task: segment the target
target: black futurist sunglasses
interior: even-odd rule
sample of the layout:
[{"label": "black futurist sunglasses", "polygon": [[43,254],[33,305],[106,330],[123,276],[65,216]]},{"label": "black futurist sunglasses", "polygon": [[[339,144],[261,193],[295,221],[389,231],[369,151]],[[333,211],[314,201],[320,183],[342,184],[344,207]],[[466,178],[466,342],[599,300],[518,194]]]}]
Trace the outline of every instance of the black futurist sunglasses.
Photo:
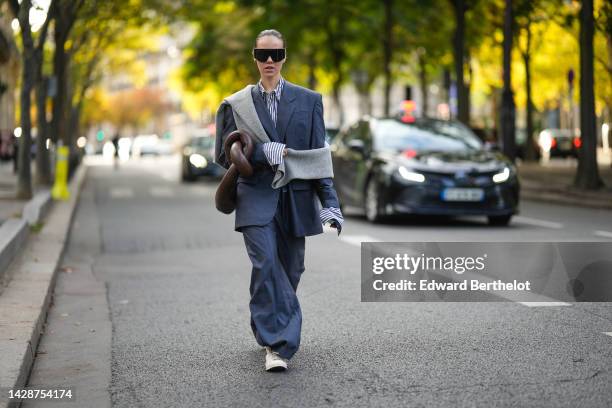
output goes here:
[{"label": "black futurist sunglasses", "polygon": [[263,63],[267,61],[270,56],[273,62],[278,62],[284,59],[286,55],[286,48],[275,49],[255,48],[253,51],[253,55],[256,60]]}]

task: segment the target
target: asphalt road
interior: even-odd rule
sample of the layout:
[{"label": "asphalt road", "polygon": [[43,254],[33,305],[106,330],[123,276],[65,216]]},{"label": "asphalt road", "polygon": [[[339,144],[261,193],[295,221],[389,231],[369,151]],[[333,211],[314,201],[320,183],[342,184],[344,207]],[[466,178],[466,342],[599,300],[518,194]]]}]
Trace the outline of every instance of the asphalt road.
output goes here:
[{"label": "asphalt road", "polygon": [[370,225],[361,217],[348,215],[340,239],[333,230],[306,240],[306,268],[298,292],[304,318],[301,347],[285,373],[268,373],[263,370],[264,353],[253,339],[249,325],[248,294],[250,264],[241,235],[233,231],[233,216],[224,216],[213,209],[214,182],[180,183],[177,158],[151,158],[122,164],[118,171],[96,159],[89,171],[60,273],[54,302],[31,377],[30,385],[64,384],[73,387],[80,406],[146,407],[247,406],[251,407],[296,406],[370,407],[495,406],[598,407],[612,406],[612,308],[609,304],[591,303],[533,307],[511,302],[483,303],[360,303],[360,241],[612,241],[612,212],[522,202],[521,213],[508,227],[491,227],[481,218],[439,221],[406,219],[387,225]]}]

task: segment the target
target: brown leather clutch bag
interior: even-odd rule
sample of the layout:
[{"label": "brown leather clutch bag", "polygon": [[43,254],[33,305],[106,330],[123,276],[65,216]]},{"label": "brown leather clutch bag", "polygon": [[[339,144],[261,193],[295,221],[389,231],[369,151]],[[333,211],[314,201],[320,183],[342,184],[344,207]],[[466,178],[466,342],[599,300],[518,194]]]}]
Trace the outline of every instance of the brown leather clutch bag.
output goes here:
[{"label": "brown leather clutch bag", "polygon": [[223,145],[225,154],[231,164],[219,184],[216,191],[215,198],[216,209],[225,214],[230,214],[235,210],[236,204],[236,192],[238,176],[249,177],[253,175],[253,168],[248,160],[251,155],[254,148],[253,138],[246,130],[239,129],[229,134]]}]

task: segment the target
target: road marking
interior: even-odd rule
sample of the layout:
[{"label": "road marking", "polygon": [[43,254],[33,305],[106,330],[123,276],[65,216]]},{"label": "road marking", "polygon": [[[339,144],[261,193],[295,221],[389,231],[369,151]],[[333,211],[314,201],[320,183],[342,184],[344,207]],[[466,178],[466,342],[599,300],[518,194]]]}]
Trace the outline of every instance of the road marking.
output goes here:
[{"label": "road marking", "polygon": [[548,307],[567,306],[571,306],[571,304],[566,302],[550,301],[552,302],[517,302],[519,303],[529,307]]},{"label": "road marking", "polygon": [[134,195],[133,189],[128,187],[111,187],[110,192],[110,196],[114,198],[120,198],[133,197]]},{"label": "road marking", "polygon": [[602,334],[612,337],[612,332],[602,332]]},{"label": "road marking", "polygon": [[189,187],[188,191],[195,195],[202,196],[209,196],[213,195],[216,191],[216,187],[210,186],[192,186],[194,187]]},{"label": "road marking", "polygon": [[339,238],[348,244],[353,245],[360,247],[362,242],[380,242],[380,240],[371,236],[367,235],[347,235],[343,236],[342,232]]},{"label": "road marking", "polygon": [[607,238],[612,238],[612,232],[601,230],[598,230],[594,231],[594,233],[595,235]]},{"label": "road marking", "polygon": [[164,197],[169,197],[173,195],[173,190],[170,188],[166,186],[154,186],[149,189],[151,196]]},{"label": "road marking", "polygon": [[521,216],[515,216],[513,220],[520,223],[537,226],[542,227],[555,229],[559,229],[563,228],[563,224],[560,223],[533,218]]}]

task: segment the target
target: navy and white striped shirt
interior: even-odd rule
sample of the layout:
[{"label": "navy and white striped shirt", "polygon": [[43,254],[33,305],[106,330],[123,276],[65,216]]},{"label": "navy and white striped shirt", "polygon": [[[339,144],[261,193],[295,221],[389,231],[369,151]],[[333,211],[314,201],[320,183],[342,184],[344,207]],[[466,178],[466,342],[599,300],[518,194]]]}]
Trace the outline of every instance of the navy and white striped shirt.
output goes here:
[{"label": "navy and white striped shirt", "polygon": [[[278,85],[270,92],[266,92],[260,79],[258,83],[259,90],[263,98],[273,123],[276,127],[278,108],[278,104],[280,100],[285,80],[281,76]],[[268,142],[263,144],[263,151],[269,164],[273,166],[281,164],[283,160],[283,152],[286,145],[278,142]],[[328,208],[322,208],[320,214],[321,223],[323,224],[336,222],[338,234],[340,233],[343,221],[343,217],[339,208],[332,207]]]},{"label": "navy and white striped shirt", "polygon": [[[284,84],[284,80],[281,76],[275,89],[268,93],[263,86],[261,79],[258,83],[258,87],[273,122],[276,127],[278,109],[278,105]],[[264,143],[263,150],[270,165],[277,165],[282,162],[283,152],[286,144],[275,142],[267,142],[269,143]]]},{"label": "navy and white striped shirt", "polygon": [[268,109],[271,119],[276,127],[277,118],[278,104],[280,100],[282,91],[284,84],[284,80],[281,75],[278,83],[275,88],[270,93],[266,92],[261,80],[258,83],[258,87]]}]

